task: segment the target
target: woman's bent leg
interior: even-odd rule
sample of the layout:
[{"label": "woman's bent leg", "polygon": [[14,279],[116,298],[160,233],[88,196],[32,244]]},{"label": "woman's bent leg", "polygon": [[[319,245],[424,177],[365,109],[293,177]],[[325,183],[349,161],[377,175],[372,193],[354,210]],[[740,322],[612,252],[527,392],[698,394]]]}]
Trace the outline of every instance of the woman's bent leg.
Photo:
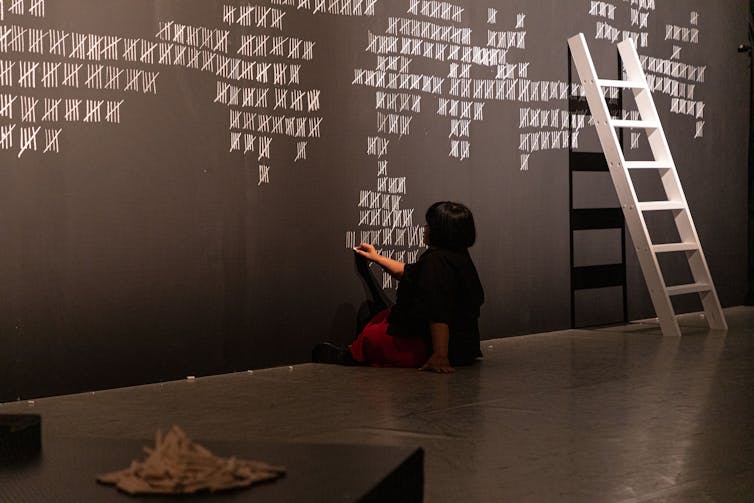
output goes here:
[{"label": "woman's bent leg", "polygon": [[377,314],[362,331],[350,347],[351,354],[356,361],[368,365],[378,367],[405,367],[409,368],[421,366],[426,360],[429,352],[426,343],[420,338],[404,338],[394,337],[387,333],[388,325],[387,319],[390,313],[389,308]]}]

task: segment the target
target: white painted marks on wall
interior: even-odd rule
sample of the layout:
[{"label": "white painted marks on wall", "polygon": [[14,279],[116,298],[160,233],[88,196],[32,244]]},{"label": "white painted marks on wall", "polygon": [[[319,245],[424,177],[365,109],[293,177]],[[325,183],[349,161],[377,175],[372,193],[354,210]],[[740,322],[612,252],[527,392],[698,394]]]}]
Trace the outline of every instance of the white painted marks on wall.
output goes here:
[{"label": "white painted marks on wall", "polygon": [[[121,109],[126,101],[137,95],[157,95],[159,71],[143,67],[140,63],[151,62],[155,44],[146,40],[132,40],[117,36],[101,35],[38,27],[38,19],[46,16],[45,0],[4,0],[0,5],[0,86],[0,119],[9,122],[2,125],[0,149],[15,151],[18,157],[34,152],[42,155],[60,152],[61,138],[66,128],[75,123],[87,126],[121,123]],[[71,96],[80,93],[80,98]],[[63,89],[67,97],[63,98]]]},{"label": "white painted marks on wall", "polygon": [[[160,94],[160,74],[175,68],[213,74],[217,80],[216,92],[210,98],[211,102],[228,109],[228,149],[259,160],[259,184],[269,183],[274,141],[288,144],[292,162],[307,161],[307,146],[322,136],[321,90],[304,84],[302,76],[307,65],[313,64],[317,53],[316,42],[287,33],[286,17],[290,11],[307,11],[312,15],[373,16],[379,0],[274,0],[270,2],[257,0],[239,5],[219,4],[216,19],[207,26],[194,26],[174,20],[160,20],[153,39],[77,32],[58,28],[40,29],[32,18],[45,16],[45,0],[0,0],[0,118],[15,122],[6,125],[0,149],[17,149],[20,155],[32,151],[43,153],[58,152],[60,143],[59,136],[69,122],[88,125],[121,123],[123,110],[136,95],[153,96]],[[425,14],[458,17],[461,13],[434,2],[424,2],[419,7]],[[386,128],[397,128],[405,134],[410,130],[410,120],[385,117]],[[48,129],[52,132],[46,149],[41,149],[38,139]],[[64,90],[66,97],[52,97],[49,93]],[[72,96],[70,90],[82,92],[80,97]],[[102,97],[93,97],[92,92],[102,93]]]},{"label": "white painted marks on wall", "polygon": [[[475,22],[486,22],[486,33],[472,33],[470,13],[451,2],[429,2],[407,0],[406,15],[385,18],[383,33],[369,31],[364,39],[365,52],[376,59],[374,67],[354,67],[352,85],[369,88],[375,93],[375,132],[367,137],[366,154],[379,163],[376,195],[389,194],[380,192],[393,145],[410,139],[417,114],[431,110],[448,124],[447,154],[462,166],[474,156],[474,131],[500,103],[518,103],[518,151],[521,172],[531,169],[542,152],[578,148],[581,131],[591,125],[585,114],[570,114],[568,108],[569,95],[583,96],[583,89],[563,80],[542,78],[550,73],[527,57],[527,12],[506,12],[499,8],[486,8],[486,18]],[[637,44],[652,90],[669,96],[668,108],[671,113],[693,117],[696,121],[695,137],[702,137],[704,103],[694,96],[705,79],[706,66],[683,62],[683,46],[699,43],[699,13],[691,12],[687,26],[670,24],[665,28],[667,57],[649,56],[649,30],[655,10],[655,0],[581,0],[586,14],[595,19],[594,38],[614,43],[630,38]],[[405,240],[382,241],[386,227],[372,214],[362,212],[359,222],[363,240],[380,242],[385,251],[394,254],[404,251],[394,244]],[[639,148],[640,133],[632,132],[629,148]],[[446,71],[415,70],[417,60],[422,62],[421,68],[445,66]],[[359,234],[349,230],[346,245],[359,241]],[[370,202],[368,190],[361,192],[359,207]],[[633,116],[635,111],[625,111],[624,116]],[[618,98],[613,89],[609,98]]]},{"label": "white painted marks on wall", "polygon": [[[203,73],[215,82],[207,98],[228,120],[224,148],[251,161],[259,187],[272,183],[279,165],[302,166],[311,161],[317,140],[328,133],[322,107],[338,99],[323,93],[310,77],[328,47],[324,42],[297,32],[296,16],[340,16],[343,23],[363,23],[363,60],[347,73],[352,85],[369,91],[370,130],[354,140],[377,176],[367,199],[359,198],[359,230],[347,233],[346,245],[370,239],[398,258],[421,249],[420,233],[404,207],[406,188],[413,185],[404,175],[396,149],[418,135],[421,114],[430,115],[443,125],[443,154],[465,170],[478,155],[478,133],[504,110],[517,139],[517,150],[510,156],[521,171],[539,168],[547,153],[578,145],[580,132],[589,125],[584,115],[567,115],[570,84],[530,57],[531,31],[538,28],[534,13],[501,7],[472,10],[467,2],[432,0],[402,0],[392,3],[375,0],[251,0],[217,3],[215,16],[200,27],[174,19],[161,19],[149,37],[84,32],[41,25],[49,9],[44,0],[0,0],[0,148],[18,156],[59,153],[67,128],[117,125],[129,119],[128,110],[133,100],[150,100],[170,92],[161,85],[167,75]],[[614,42],[631,37],[636,42],[653,92],[668,98],[657,103],[679,119],[688,120],[690,137],[703,138],[705,125],[703,91],[708,67],[693,59],[693,48],[703,42],[703,21],[698,12],[677,12],[678,18],[657,20],[654,0],[578,0],[578,5],[587,20],[585,27],[596,39]],[[661,37],[649,38],[649,28],[661,26]],[[640,137],[631,134],[630,146],[637,149]]]},{"label": "white painted marks on wall", "polygon": [[[703,137],[704,122],[703,115],[705,105],[703,101],[694,97],[699,85],[705,82],[706,65],[696,65],[683,61],[684,48],[700,44],[700,14],[694,10],[685,16],[686,23],[664,23],[664,47],[667,52],[665,57],[651,56],[647,54],[650,49],[648,29],[652,16],[656,16],[655,4],[654,0],[615,1],[611,2],[591,2],[589,12],[590,16],[599,18],[596,23],[597,39],[607,39],[614,42],[629,38],[634,40],[651,89],[655,95],[662,94],[669,96],[669,109],[670,113],[696,119],[689,132],[694,139]],[[604,18],[617,22],[615,26],[602,22]],[[614,14],[625,14],[628,8],[628,17],[619,17]],[[631,147],[637,144],[632,138]]]}]

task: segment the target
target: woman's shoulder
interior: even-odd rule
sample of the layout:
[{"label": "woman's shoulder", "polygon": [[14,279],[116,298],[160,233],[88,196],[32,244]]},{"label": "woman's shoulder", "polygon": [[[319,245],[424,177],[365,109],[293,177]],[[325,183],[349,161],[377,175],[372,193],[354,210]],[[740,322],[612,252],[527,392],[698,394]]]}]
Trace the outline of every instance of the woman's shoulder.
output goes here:
[{"label": "woman's shoulder", "polygon": [[467,248],[459,249],[440,248],[430,247],[421,255],[420,259],[428,260],[441,261],[452,263],[466,263],[471,261],[471,258]]},{"label": "woman's shoulder", "polygon": [[417,266],[422,269],[440,269],[460,271],[475,267],[467,249],[458,250],[430,247],[421,255],[417,261]]}]

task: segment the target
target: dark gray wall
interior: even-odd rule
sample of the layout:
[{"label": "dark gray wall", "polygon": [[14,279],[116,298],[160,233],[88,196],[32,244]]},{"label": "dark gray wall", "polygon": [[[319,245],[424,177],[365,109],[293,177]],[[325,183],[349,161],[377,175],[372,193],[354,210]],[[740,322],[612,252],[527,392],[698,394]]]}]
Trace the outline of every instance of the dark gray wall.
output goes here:
[{"label": "dark gray wall", "polygon": [[[24,46],[1,46],[0,59],[12,66],[10,82],[0,82],[0,94],[13,103],[0,122],[10,141],[0,148],[0,341],[0,401],[306,361],[312,344],[323,339],[348,342],[364,293],[346,245],[366,232],[389,232],[392,243],[379,246],[405,259],[422,250],[397,236],[423,223],[423,210],[436,199],[462,200],[475,211],[480,239],[472,251],[488,295],[481,322],[485,339],[567,328],[569,323],[568,167],[564,141],[557,148],[533,149],[533,139],[545,130],[565,141],[560,114],[568,108],[560,87],[567,78],[566,38],[585,31],[599,69],[612,78],[616,63],[612,41],[594,39],[600,23],[648,35],[642,55],[670,60],[675,45],[681,48],[676,62],[705,68],[704,82],[654,73],[695,87],[693,101],[705,103],[699,117],[671,113],[671,96],[659,91],[655,96],[723,305],[742,304],[746,291],[748,60],[735,52],[747,33],[747,2],[639,2],[637,22],[646,16],[646,27],[633,25],[629,2],[479,1],[452,2],[465,10],[447,20],[411,13],[412,1],[296,1],[296,6],[199,0],[58,0],[46,3],[44,15],[29,0],[15,13],[5,1],[1,25],[10,38],[23,29]],[[409,72],[445,80],[414,91],[386,89],[391,80],[371,82],[361,70],[377,70],[379,49],[391,49],[383,39],[370,46],[370,35],[386,36],[391,17],[472,30],[467,46],[487,47],[494,32],[514,32],[517,44],[504,54],[509,69],[472,62],[454,71],[475,81],[497,78],[504,87],[517,78],[513,94],[473,98],[455,96],[448,56],[456,41],[397,63],[395,82],[410,85]],[[652,316],[653,311],[634,257],[629,251],[629,314],[632,319]],[[168,41],[158,33],[167,22],[228,32],[227,48],[181,38],[173,25]],[[230,125],[231,111],[293,117],[293,128],[260,133],[259,123]],[[438,114],[442,99],[477,102],[468,131],[453,128],[450,108]],[[239,88],[268,89],[268,103],[231,103],[230,94],[218,93],[218,82]],[[377,93],[407,93],[420,98],[420,109],[391,112],[377,103]],[[86,39],[85,53],[76,53],[74,33],[137,39],[136,61],[127,53],[128,40],[117,40],[113,55],[102,50],[111,40]],[[217,57],[254,63],[253,80],[223,73]],[[269,35],[267,56],[238,53],[247,35]],[[237,21],[242,7],[254,6],[255,27],[223,23],[224,5],[236,9],[230,19]],[[283,55],[270,54],[276,36],[314,42],[310,60],[286,38]],[[521,123],[522,108],[559,114],[558,124]],[[666,40],[666,24],[699,30],[698,42]],[[286,81],[276,85],[272,66],[266,83],[259,78],[265,62],[283,65]],[[586,196],[612,198],[610,184],[588,182]],[[319,103],[304,96],[301,111],[291,101],[295,90],[319,92]],[[380,203],[401,213],[382,214],[361,191],[381,194]],[[78,84],[63,81],[67,65],[82,64]],[[256,136],[252,151],[244,154],[244,135],[233,149],[234,132]],[[65,116],[66,99],[80,99],[78,120]],[[369,137],[390,141],[384,152],[369,153]],[[596,295],[581,308],[601,311],[607,295]],[[534,97],[531,88],[542,80],[558,90]],[[418,39],[427,42],[444,34],[426,24]],[[272,25],[271,7],[284,14],[282,27]],[[275,88],[286,95],[285,107],[275,107]],[[54,108],[48,100],[61,99],[58,118],[46,114]],[[51,44],[64,35],[64,52],[51,51]],[[298,142],[306,141],[306,158],[296,160]],[[136,71],[144,72],[135,90],[128,84]],[[270,138],[270,150],[259,149],[259,136]],[[374,5],[373,15],[354,15],[366,5]],[[581,148],[588,147],[590,130],[581,131]],[[291,65],[300,65],[298,81],[291,82]],[[400,115],[394,126],[378,113]],[[60,63],[53,83],[48,63]],[[704,121],[702,138],[694,138],[698,121]],[[159,42],[152,62],[144,51]],[[606,245],[593,243],[596,256]],[[322,118],[319,133],[310,126]]]}]

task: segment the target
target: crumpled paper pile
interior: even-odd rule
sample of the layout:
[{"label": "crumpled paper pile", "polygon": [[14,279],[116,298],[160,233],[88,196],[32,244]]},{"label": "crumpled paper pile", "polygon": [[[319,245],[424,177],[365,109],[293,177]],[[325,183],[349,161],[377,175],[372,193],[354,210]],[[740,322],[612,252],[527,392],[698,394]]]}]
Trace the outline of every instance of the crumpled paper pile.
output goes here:
[{"label": "crumpled paper pile", "polygon": [[192,494],[204,490],[213,492],[248,487],[257,483],[273,480],[283,476],[286,471],[285,467],[273,466],[263,462],[218,457],[202,446],[191,441],[182,429],[174,425],[164,436],[158,430],[154,448],[144,447],[148,457],[143,462],[133,461],[130,468],[98,476],[97,481],[104,484],[114,485],[119,489],[131,495],[150,494]]}]

